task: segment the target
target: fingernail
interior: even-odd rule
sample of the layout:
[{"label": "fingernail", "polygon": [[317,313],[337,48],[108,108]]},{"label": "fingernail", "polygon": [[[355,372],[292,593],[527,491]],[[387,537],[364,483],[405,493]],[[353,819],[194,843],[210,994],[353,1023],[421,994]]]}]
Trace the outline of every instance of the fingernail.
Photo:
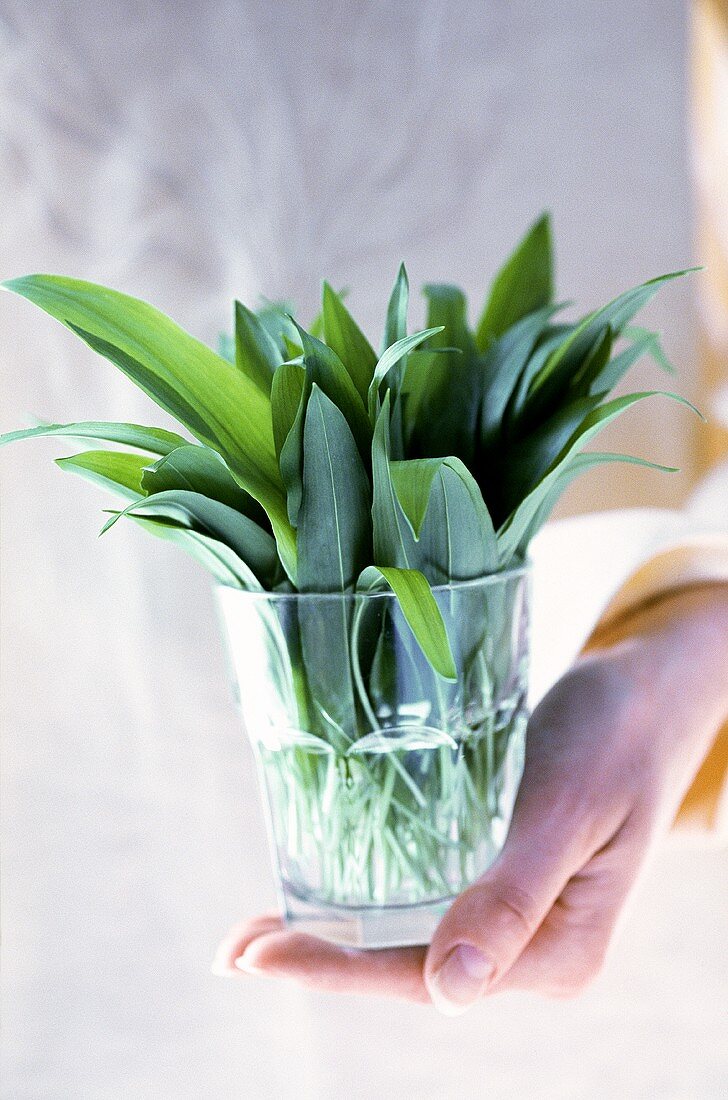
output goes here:
[{"label": "fingernail", "polygon": [[246,960],[246,956],[245,953],[236,959],[234,963],[235,967],[241,971],[248,974],[258,974],[263,973],[262,969],[257,967],[250,961]]},{"label": "fingernail", "polygon": [[440,968],[433,976],[430,982],[430,993],[435,1006],[443,1015],[454,1016],[462,1014],[478,999],[493,972],[493,966],[480,950],[467,943],[462,943],[455,946],[446,957]]}]

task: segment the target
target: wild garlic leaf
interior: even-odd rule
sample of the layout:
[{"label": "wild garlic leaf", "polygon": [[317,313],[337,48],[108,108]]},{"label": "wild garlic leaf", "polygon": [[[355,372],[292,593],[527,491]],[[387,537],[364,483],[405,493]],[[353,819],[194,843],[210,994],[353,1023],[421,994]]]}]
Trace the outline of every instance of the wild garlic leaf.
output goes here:
[{"label": "wild garlic leaf", "polygon": [[235,342],[234,337],[227,332],[220,332],[218,335],[217,350],[219,355],[231,364],[235,364]]},{"label": "wild garlic leaf", "polygon": [[257,501],[236,482],[220,455],[215,451],[200,445],[189,444],[176,449],[152,464],[147,463],[141,479],[144,492],[150,494],[173,490],[186,490],[201,494],[226,505],[247,516],[263,528],[268,528],[267,515]]},{"label": "wild garlic leaf", "polygon": [[645,331],[642,335],[637,335],[632,342],[623,350],[603,364],[597,364],[600,369],[594,369],[595,364],[592,364],[592,369],[584,372],[584,376],[579,381],[579,389],[592,393],[612,390],[622,379],[637,361],[654,350],[655,342],[653,333]]},{"label": "wild garlic leaf", "polygon": [[418,644],[432,667],[443,679],[453,682],[457,680],[457,671],[442,615],[428,582],[422,573],[414,569],[369,566],[360,576],[357,588],[360,592],[377,588],[382,577],[395,594],[404,616]]},{"label": "wild garlic leaf", "polygon": [[266,396],[270,394],[271,385],[274,372],[283,361],[283,356],[280,349],[257,316],[240,302],[235,301],[235,364]]},{"label": "wild garlic leaf", "polygon": [[147,303],[91,283],[50,275],[36,275],[8,281],[3,286],[33,302],[79,335],[94,350],[111,361],[162,407],[187,427],[200,441],[220,452],[236,478],[265,508],[273,525],[282,560],[291,579],[295,579],[295,534],[288,521],[285,493],[276,459],[269,400],[251,380]]},{"label": "wild garlic leaf", "polygon": [[[459,480],[464,491],[463,502],[469,515],[452,515],[455,502],[451,497],[448,507],[446,483],[444,485],[444,513],[436,525],[444,532],[450,528],[449,538],[453,542],[476,542],[485,557],[485,564],[474,576],[482,575],[497,568],[497,551],[495,531],[477,483],[463,462],[453,456],[442,458],[396,461],[390,463],[390,472],[396,495],[415,539],[420,539],[431,499],[434,479],[446,469]],[[455,579],[456,573],[450,569],[448,580]],[[462,576],[458,579],[470,579]]]},{"label": "wild garlic leaf", "polygon": [[298,521],[298,586],[301,591],[344,592],[352,589],[359,574],[371,557],[371,491],[366,473],[346,420],[341,412],[314,382],[306,413],[304,439],[303,492]]},{"label": "wild garlic leaf", "polygon": [[274,374],[271,391],[271,397],[274,439],[279,463],[282,450],[293,425],[301,402],[306,380],[305,371],[302,366],[289,362],[281,364]]},{"label": "wild garlic leaf", "polygon": [[433,347],[450,345],[467,355],[475,354],[477,349],[467,324],[467,303],[464,293],[459,287],[449,284],[426,284],[422,289],[428,304],[427,315],[427,326],[441,328],[442,335],[431,342]]},{"label": "wild garlic leaf", "polygon": [[0,445],[23,439],[46,436],[67,437],[78,439],[95,439],[113,443],[125,444],[158,455],[163,455],[188,441],[177,434],[163,429],[146,427],[134,424],[106,422],[80,422],[67,424],[45,424],[0,435]]},{"label": "wild garlic leaf", "polygon": [[390,346],[407,335],[407,318],[409,295],[409,283],[405,265],[401,262],[393,289],[388,302],[382,348],[383,352]]},{"label": "wild garlic leaf", "polygon": [[305,413],[309,395],[307,387],[302,392],[296,417],[281,450],[280,467],[287,494],[287,509],[289,520],[293,527],[297,527],[303,488],[303,433],[305,422]]},{"label": "wild garlic leaf", "polygon": [[463,463],[454,457],[444,459],[391,461],[388,420],[390,397],[387,393],[376,427],[372,446],[374,558],[376,564],[420,569],[431,583],[439,584],[474,578],[497,568],[498,555],[494,529],[478,485]]},{"label": "wild garlic leaf", "polygon": [[365,336],[338,295],[327,282],[323,283],[323,304],[322,311],[324,336],[326,344],[335,351],[347,370],[363,402],[367,401],[367,395],[377,360],[376,354]]},{"label": "wild garlic leaf", "polygon": [[[678,468],[652,462],[642,458],[625,454],[605,452],[588,452],[575,455],[563,468],[547,494],[534,502],[531,519],[525,527],[521,541],[515,553],[515,558],[520,561],[527,555],[528,545],[548,519],[558,500],[574,480],[594,468],[611,463],[629,464],[665,473],[676,473]],[[504,558],[501,563],[501,568],[505,568],[511,563]]]},{"label": "wild garlic leaf", "polygon": [[[416,452],[422,455],[456,454],[467,461],[472,459],[472,423],[477,413],[477,402],[480,371],[475,357],[476,349],[467,327],[465,297],[459,288],[445,284],[429,284],[422,288],[428,302],[426,324],[430,327],[441,327],[442,331],[430,341],[431,350],[441,352],[421,375],[417,403],[417,417],[411,436]],[[443,349],[451,345],[455,350],[445,353]]]},{"label": "wild garlic leaf", "polygon": [[[441,332],[443,327],[433,327],[421,331],[396,341],[387,348],[377,362],[369,388],[367,398],[369,415],[373,424],[376,419],[378,409],[377,404],[381,385],[387,378],[388,373],[411,352],[427,340]],[[399,388],[397,385],[388,387],[396,392]]]},{"label": "wild garlic leaf", "polygon": [[697,269],[693,268],[672,272],[652,279],[619,295],[606,305],[587,315],[566,340],[553,352],[531,384],[531,391],[536,391],[549,383],[552,390],[558,391],[563,379],[569,379],[591,349],[604,327],[609,324],[615,336],[619,334],[665,283]]},{"label": "wild garlic leaf", "polygon": [[397,499],[392,480],[390,464],[390,438],[389,421],[391,401],[387,391],[375,427],[372,444],[372,467],[373,499],[372,508],[374,564],[409,567],[408,551],[413,541],[411,535],[407,536],[407,522]]},{"label": "wild garlic leaf", "polygon": [[505,452],[502,464],[497,469],[497,477],[500,488],[499,501],[502,513],[506,515],[536,486],[588,415],[602,403],[605,393],[578,398],[562,407],[529,434],[520,438]]},{"label": "wild garlic leaf", "polygon": [[507,329],[527,315],[550,304],[553,299],[553,249],[550,216],[544,213],[531,227],[510,257],[506,261],[495,277],[477,329],[476,344],[481,351],[486,350],[491,341],[503,335]]},{"label": "wild garlic leaf", "polygon": [[180,521],[169,518],[146,516],[129,513],[129,518],[146,531],[179,547],[210,572],[217,582],[226,586],[256,591],[263,591],[263,587],[248,566],[223,542],[181,524]]},{"label": "wild garlic leaf", "polygon": [[[444,617],[455,613],[451,583],[486,576],[524,557],[529,542],[573,477],[607,461],[653,465],[630,456],[582,453],[595,433],[648,393],[604,400],[642,353],[669,367],[656,334],[631,324],[634,314],[675,272],[632,289],[574,324],[553,324],[553,262],[549,221],[537,222],[496,276],[475,339],[469,330],[465,295],[450,284],[427,284],[428,331],[407,337],[408,278],[402,264],[387,307],[382,357],[377,356],[336,292],[325,284],[323,310],[307,334],[289,315],[293,307],[269,302],[255,312],[236,306],[236,366],[198,342],[149,305],[105,288],[51,276],[32,276],[6,284],[57,318],[120,369],[199,439],[199,445],[165,430],[122,424],[46,425],[0,437],[0,443],[38,435],[99,439],[136,448],[142,455],[90,450],[58,463],[132,499],[124,514],[194,554],[225,585],[278,591],[333,592],[328,600],[301,600],[296,612],[300,633],[290,654],[297,706],[307,729],[343,753],[359,730],[362,713],[377,730],[377,686],[386,684],[387,670],[377,666],[383,623],[372,604],[342,598],[361,570],[367,586],[389,584],[401,598],[388,607],[411,660],[413,681],[398,686],[430,702],[436,727],[458,704],[457,689],[442,684],[438,673],[454,668]],[[466,668],[490,630],[494,650],[488,670],[498,681],[499,630],[509,615],[495,588],[455,632],[458,668]],[[433,665],[417,664],[415,635]],[[434,594],[427,584],[446,585]]]},{"label": "wild garlic leaf", "polygon": [[59,458],[54,461],[61,469],[76,473],[94,483],[118,493],[129,500],[136,500],[146,494],[142,486],[142,477],[145,466],[149,464],[149,456],[134,453],[97,450],[89,450],[73,456]]},{"label": "wild garlic leaf", "polygon": [[252,571],[260,583],[269,588],[275,584],[280,572],[275,540],[254,522],[226,505],[197,493],[179,490],[158,492],[130,504],[123,511],[112,516],[102,529],[102,534],[109,530],[122,516],[135,514],[175,520],[228,546]]},{"label": "wild garlic leaf", "polygon": [[650,355],[656,364],[667,374],[674,375],[678,373],[675,365],[671,362],[662,345],[660,334],[643,326],[629,325],[623,329],[622,335],[633,342],[644,337],[651,337],[652,341],[648,346]]},{"label": "wild garlic leaf", "polygon": [[585,390],[585,380],[599,377],[611,358],[615,335],[610,325],[606,325],[596,338],[591,349],[584,359],[582,364],[573,375],[567,394],[572,392],[576,395],[591,392],[603,392],[601,388],[593,389],[589,387]]},{"label": "wild garlic leaf", "polygon": [[[520,372],[515,386],[507,404],[504,415],[504,424],[507,432],[520,421],[526,418],[526,408],[532,381],[538,374],[553,352],[561,346],[578,325],[565,323],[554,324],[548,323],[539,335]],[[556,308],[562,308],[565,303]]]},{"label": "wild garlic leaf", "polygon": [[371,429],[365,407],[346,369],[337,354],[330,348],[297,325],[303,348],[304,366],[309,384],[315,384],[343,414],[353,435],[363,461],[368,464],[371,439]]},{"label": "wild garlic leaf", "polygon": [[[416,541],[408,547],[407,556],[411,566],[420,570],[432,584],[446,584],[478,578],[496,570],[498,566],[497,542],[492,522],[478,486],[463,463],[453,457],[440,462],[431,483],[425,516]],[[403,480],[401,465],[395,479]],[[404,536],[413,538],[409,524]]]},{"label": "wild garlic leaf", "polygon": [[663,396],[679,402],[700,415],[692,404],[678,395],[661,391],[643,391],[614,399],[600,406],[586,417],[566,445],[549,470],[534,489],[520,503],[498,531],[499,549],[502,569],[517,554],[526,534],[532,527],[533,518],[545,500],[549,498],[556,484],[560,484],[564,474],[575,457],[597,433],[628,409],[638,402],[652,396]]},{"label": "wild garlic leaf", "polygon": [[545,333],[550,319],[559,306],[548,305],[525,316],[515,323],[500,337],[493,340],[480,362],[481,381],[480,390],[471,414],[472,424],[471,431],[475,432],[475,424],[479,423],[479,445],[482,450],[490,449],[501,426],[508,404],[519,385],[520,380],[527,368],[529,359],[537,342]]},{"label": "wild garlic leaf", "polygon": [[229,364],[147,303],[90,283],[54,276],[38,275],[12,280],[2,285],[28,299],[80,335],[95,350],[108,358],[156,401],[208,445],[234,456],[256,481],[268,488],[278,488],[279,482],[275,460],[269,402],[244,376],[233,370]]},{"label": "wild garlic leaf", "polygon": [[298,521],[298,587],[301,592],[333,593],[330,600],[302,601],[297,610],[301,638],[302,654],[311,695],[323,721],[327,716],[348,741],[352,739],[357,724],[352,675],[350,633],[353,610],[352,602],[335,596],[352,591],[360,571],[371,559],[371,492],[367,476],[350,429],[342,413],[314,382],[306,409],[304,435],[303,489]]},{"label": "wild garlic leaf", "polygon": [[282,355],[286,354],[286,343],[290,340],[295,342],[297,334],[289,316],[295,312],[292,302],[286,301],[271,301],[263,299],[262,304],[254,311],[258,320],[271,338]]}]

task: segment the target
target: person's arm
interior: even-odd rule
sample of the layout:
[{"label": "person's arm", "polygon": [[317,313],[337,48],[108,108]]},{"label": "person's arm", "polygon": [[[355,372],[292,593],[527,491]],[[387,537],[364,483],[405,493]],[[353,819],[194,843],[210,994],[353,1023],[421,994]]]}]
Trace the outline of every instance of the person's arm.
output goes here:
[{"label": "person's arm", "polygon": [[365,952],[339,948],[284,926],[278,916],[262,917],[235,928],[221,945],[213,968],[219,974],[250,972],[291,979],[318,989],[390,995],[433,1004],[446,1014],[458,1014],[484,995],[516,987],[562,997],[579,991],[598,973],[622,909],[655,838],[667,830],[721,723],[728,717],[728,584],[711,584],[665,594],[612,624],[537,706],[529,725],[525,771],[505,848],[491,869],[453,903],[428,947]]}]

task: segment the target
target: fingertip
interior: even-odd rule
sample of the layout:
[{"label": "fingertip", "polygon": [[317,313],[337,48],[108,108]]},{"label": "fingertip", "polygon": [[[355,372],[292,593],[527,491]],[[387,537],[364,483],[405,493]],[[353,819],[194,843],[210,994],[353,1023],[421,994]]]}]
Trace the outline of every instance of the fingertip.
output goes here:
[{"label": "fingertip", "polygon": [[247,958],[248,950],[243,955],[235,959],[234,964],[236,971],[249,975],[257,975],[265,973],[265,968],[256,965]]},{"label": "fingertip", "polygon": [[237,960],[243,956],[249,946],[255,939],[268,933],[283,930],[283,921],[279,914],[266,914],[235,925],[221,941],[215,953],[211,967],[211,971],[215,976],[228,977],[239,975],[241,970],[237,965]]}]

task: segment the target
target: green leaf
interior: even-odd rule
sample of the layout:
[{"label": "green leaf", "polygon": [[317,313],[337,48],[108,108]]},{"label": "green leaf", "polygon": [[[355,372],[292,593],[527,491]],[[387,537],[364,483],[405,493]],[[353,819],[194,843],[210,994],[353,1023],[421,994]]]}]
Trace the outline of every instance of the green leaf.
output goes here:
[{"label": "green leaf", "polygon": [[519,386],[519,381],[526,370],[535,345],[544,332],[558,306],[547,306],[522,318],[498,339],[493,340],[481,361],[481,383],[479,399],[474,405],[473,413],[479,420],[480,448],[485,451],[491,449],[501,426],[508,405]]},{"label": "green leaf", "polygon": [[515,250],[496,275],[477,330],[476,341],[479,350],[485,350],[491,341],[503,335],[509,327],[525,316],[550,304],[553,298],[553,250],[550,219],[549,214],[544,214],[533,224]]},{"label": "green leaf", "polygon": [[281,474],[287,493],[287,509],[289,520],[293,527],[297,526],[303,490],[303,442],[306,410],[311,390],[311,385],[308,375],[304,372],[303,386],[293,422],[281,447],[279,462]]},{"label": "green leaf", "polygon": [[369,566],[361,575],[357,588],[363,592],[376,587],[382,577],[395,594],[404,616],[416,640],[433,669],[445,680],[453,682],[457,680],[457,672],[442,615],[425,576],[417,570],[400,568]]},{"label": "green leaf", "polygon": [[391,476],[389,419],[390,411],[390,395],[387,391],[375,427],[372,445],[372,464],[373,496],[372,511],[374,560],[376,564],[409,567],[408,551],[413,543],[412,537],[407,537],[406,530],[407,522],[397,499]]},{"label": "green leaf", "polygon": [[323,314],[320,310],[319,312],[310,324],[308,330],[311,335],[318,339],[322,338],[324,334]]},{"label": "green leaf", "polygon": [[278,559],[274,539],[250,519],[221,503],[194,492],[176,490],[161,492],[132,503],[121,512],[114,515],[102,528],[102,534],[109,530],[122,515],[144,515],[175,520],[190,528],[224,543],[251,569],[258,581],[268,588],[274,587],[279,574]]},{"label": "green leaf", "polygon": [[177,448],[151,465],[148,464],[142,476],[142,484],[145,494],[155,494],[166,491],[183,490],[201,494],[228,506],[245,515],[264,529],[268,526],[267,515],[257,501],[236,482],[220,455],[215,451],[200,445],[189,444]]},{"label": "green leaf", "polygon": [[255,314],[261,324],[271,338],[282,355],[286,352],[286,340],[295,340],[297,335],[289,316],[296,312],[290,301],[270,301],[263,299],[260,307],[255,309]]},{"label": "green leaf", "polygon": [[397,499],[409,524],[415,539],[419,538],[429,502],[433,479],[439,471],[445,459],[435,458],[397,461],[390,461],[390,475]]},{"label": "green leaf", "polygon": [[441,584],[483,576],[498,567],[498,554],[493,525],[476,482],[462,462],[453,456],[446,459],[391,461],[388,422],[390,396],[387,392],[376,426],[372,448],[374,560],[376,564],[420,569],[431,583]]},{"label": "green leaf", "polygon": [[429,361],[416,359],[414,366],[409,358],[405,374],[400,387],[404,395],[403,438],[408,441],[408,452],[413,456],[456,455],[469,463],[473,457],[474,429],[479,401],[482,372],[465,320],[465,298],[458,288],[446,285],[429,285],[424,288],[428,298],[427,327],[442,327],[442,331],[431,340],[426,350],[432,353]]},{"label": "green leaf", "polygon": [[220,332],[218,335],[218,344],[217,349],[220,356],[233,364],[235,363],[235,343],[234,338],[228,332]]},{"label": "green leaf", "polygon": [[[407,556],[411,566],[418,568],[432,584],[441,584],[476,579],[497,570],[499,561],[496,537],[492,521],[478,485],[463,463],[454,456],[443,460],[432,460],[437,466],[431,484],[426,506],[426,513],[414,545],[408,547]],[[407,463],[392,462],[389,467],[396,490],[407,480]],[[414,514],[421,514],[423,502],[417,501]],[[406,537],[411,535],[409,516]]]},{"label": "green leaf", "polygon": [[276,459],[269,399],[246,376],[147,303],[94,284],[52,275],[36,275],[8,281],[3,286],[33,302],[75,332],[94,350],[109,359],[162,407],[178,419],[202,442],[221,453],[236,478],[265,508],[272,522],[283,561],[291,579],[295,578],[295,533],[288,522],[285,494]]},{"label": "green leaf", "polygon": [[[446,467],[460,479],[472,504],[472,509],[479,521],[478,541],[489,546],[493,566],[483,569],[482,573],[488,572],[497,567],[497,553],[494,529],[479,488],[468,468],[456,457],[421,459],[390,462],[390,472],[396,495],[415,538],[419,540],[427,513],[435,477]],[[469,542],[465,530],[451,532],[455,540]]]},{"label": "green leaf", "polygon": [[310,385],[316,384],[319,388],[342,412],[351,430],[364,463],[368,463],[371,440],[371,428],[365,407],[346,369],[337,354],[329,347],[296,325],[302,342],[305,370]]},{"label": "green leaf", "polygon": [[539,390],[550,382],[549,396],[558,391],[560,385],[571,377],[599,338],[604,327],[609,324],[614,335],[618,336],[634,316],[659,290],[667,282],[696,270],[692,268],[669,273],[652,279],[619,295],[609,303],[590,314],[577,326],[566,340],[553,352],[531,384],[531,391]]},{"label": "green leaf", "polygon": [[629,464],[665,473],[678,473],[677,468],[648,461],[642,458],[624,454],[604,452],[588,452],[575,455],[569,463],[565,466],[547,494],[543,497],[532,513],[532,517],[524,532],[520,545],[516,550],[515,557],[520,560],[525,557],[529,544],[547,520],[561,495],[576,478],[596,467],[611,463]]},{"label": "green leaf", "polygon": [[135,500],[146,494],[142,486],[142,474],[149,461],[149,456],[132,453],[97,450],[90,450],[77,455],[56,459],[56,464],[62,469],[79,474],[88,480],[119,493],[127,499]]},{"label": "green leaf", "polygon": [[547,324],[539,335],[518,377],[517,383],[509,399],[504,415],[507,429],[511,430],[524,416],[531,384],[553,352],[561,346],[577,326],[573,324]]},{"label": "green leaf", "polygon": [[651,337],[652,341],[648,344],[649,353],[656,364],[668,374],[677,375],[677,369],[671,361],[662,346],[661,339],[659,333],[641,326],[629,325],[623,329],[623,335],[633,341],[646,337]]},{"label": "green leaf", "polygon": [[299,587],[301,591],[344,592],[353,588],[356,578],[371,556],[371,492],[366,473],[344,415],[314,383],[306,412],[304,440],[303,494],[298,523]]},{"label": "green leaf", "polygon": [[272,380],[275,370],[284,360],[280,349],[257,316],[240,302],[235,301],[235,364],[258,388],[266,396],[270,394]]},{"label": "green leaf", "polygon": [[271,393],[273,428],[276,451],[280,463],[281,453],[294,423],[301,402],[306,379],[305,370],[296,364],[288,362],[283,364],[277,369],[273,378]]},{"label": "green leaf", "polygon": [[[371,493],[366,474],[349,426],[341,412],[314,382],[306,409],[304,435],[303,489],[298,521],[299,590],[303,592],[343,593],[352,591],[358,574],[371,557]],[[356,734],[356,714],[350,652],[350,624],[354,604],[333,594],[330,599],[301,601],[297,608],[302,654],[311,695],[325,726],[332,721],[349,742]]]},{"label": "green leaf", "polygon": [[23,439],[46,436],[62,437],[66,436],[77,439],[97,439],[106,442],[125,444],[154,454],[163,455],[188,441],[175,433],[157,428],[146,427],[134,424],[105,422],[81,422],[68,424],[42,424],[31,428],[18,430],[0,435],[0,445]]},{"label": "green leaf", "polygon": [[614,335],[611,326],[607,325],[596,338],[590,351],[584,360],[582,366],[574,373],[569,389],[577,395],[584,395],[588,393],[606,392],[611,386],[593,388],[586,384],[586,379],[596,379],[600,376],[610,359],[614,342]]},{"label": "green leaf", "polygon": [[238,587],[248,590],[263,591],[262,586],[247,565],[226,545],[218,540],[182,525],[177,521],[167,518],[155,518],[130,513],[128,517],[149,533],[172,543],[182,549],[212,574],[219,583],[231,587]]},{"label": "green leaf", "polygon": [[659,391],[646,391],[627,395],[603,404],[587,416],[539,483],[518,506],[505,522],[498,532],[499,550],[502,569],[518,553],[526,534],[532,527],[534,515],[538,513],[546,499],[550,499],[557,482],[561,484],[560,480],[574,458],[596,434],[633,405],[646,398],[654,396],[663,396],[679,402],[700,415],[698,411],[690,402],[676,394]]},{"label": "green leaf", "polygon": [[463,291],[456,286],[448,284],[426,284],[422,289],[428,303],[427,320],[428,326],[442,328],[442,336],[433,342],[433,347],[450,345],[467,355],[473,355],[476,351],[475,343],[467,325],[467,303]]},{"label": "green leaf", "polygon": [[374,422],[377,414],[377,403],[380,386],[394,366],[418,346],[442,331],[442,327],[429,328],[396,341],[386,349],[376,365],[368,392],[368,407],[370,419]]},{"label": "green leaf", "polygon": [[590,393],[612,390],[621,380],[636,362],[644,355],[654,350],[655,342],[655,335],[645,331],[642,335],[638,335],[630,345],[618,354],[603,364],[597,363],[590,364],[591,369],[585,370],[584,376],[579,378],[579,387]]},{"label": "green leaf", "polygon": [[407,335],[407,317],[409,294],[409,283],[405,265],[401,262],[392,292],[388,303],[383,341],[383,351],[390,346]]},{"label": "green leaf", "polygon": [[539,424],[530,434],[518,439],[516,443],[506,451],[501,464],[496,469],[500,515],[508,515],[518,504],[538,483],[561,453],[563,449],[589,414],[600,405],[605,396],[603,392],[598,394],[579,398],[561,407],[544,422]]},{"label": "green leaf", "polygon": [[366,401],[369,387],[377,361],[376,355],[369,342],[354,320],[339,296],[325,281],[323,287],[323,330],[326,344],[335,351],[347,370],[362,400]]}]

